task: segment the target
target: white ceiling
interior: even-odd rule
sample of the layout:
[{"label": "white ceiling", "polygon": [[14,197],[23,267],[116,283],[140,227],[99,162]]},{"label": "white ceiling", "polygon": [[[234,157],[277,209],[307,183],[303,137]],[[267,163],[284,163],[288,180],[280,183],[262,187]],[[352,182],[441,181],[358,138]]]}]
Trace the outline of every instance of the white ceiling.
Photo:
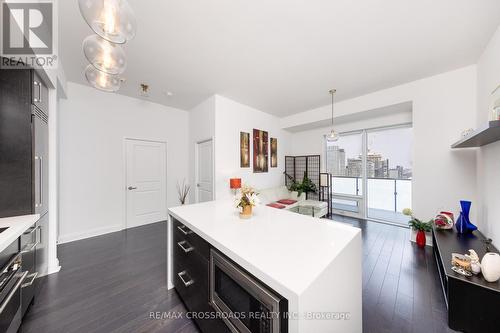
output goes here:
[{"label": "white ceiling", "polygon": [[[145,82],[151,85],[150,100],[173,107],[189,109],[216,93],[278,116],[285,116],[330,103],[328,90],[333,87],[338,89],[338,99],[345,99],[475,63],[500,22],[500,0],[380,0],[364,1],[342,0],[173,0],[166,1],[129,0],[137,16],[138,30],[136,38],[124,46],[128,57],[128,68],[124,75],[127,80],[119,93],[137,97],[139,83]],[[60,55],[69,81],[84,83],[83,70],[87,64],[80,46],[83,39],[92,33],[80,15],[77,0],[59,0]],[[167,91],[174,92],[172,97],[165,96]]]}]

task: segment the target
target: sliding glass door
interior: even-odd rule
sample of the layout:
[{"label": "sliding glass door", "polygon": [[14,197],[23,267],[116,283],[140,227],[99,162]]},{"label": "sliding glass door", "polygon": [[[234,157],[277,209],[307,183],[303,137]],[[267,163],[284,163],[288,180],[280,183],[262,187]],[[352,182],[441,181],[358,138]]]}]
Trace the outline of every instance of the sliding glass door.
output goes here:
[{"label": "sliding glass door", "polygon": [[402,214],[403,208],[411,208],[412,170],[413,133],[411,127],[397,127],[395,128],[384,128],[371,131],[367,131],[367,172],[367,218],[399,223],[407,225],[408,217]]},{"label": "sliding glass door", "polygon": [[333,213],[355,217],[365,218],[406,225],[408,218],[401,213],[404,208],[411,208],[413,135],[411,126],[399,126],[359,131],[360,132],[342,133],[337,142],[326,142],[326,169],[332,179],[332,201]]}]

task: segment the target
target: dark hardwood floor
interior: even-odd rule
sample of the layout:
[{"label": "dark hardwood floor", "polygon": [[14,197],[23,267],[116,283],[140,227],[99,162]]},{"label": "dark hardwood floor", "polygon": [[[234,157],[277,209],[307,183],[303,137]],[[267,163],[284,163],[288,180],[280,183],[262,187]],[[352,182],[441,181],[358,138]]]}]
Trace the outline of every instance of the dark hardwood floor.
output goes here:
[{"label": "dark hardwood floor", "polygon": [[[40,295],[29,311],[21,328],[21,332],[160,332],[179,333],[198,332],[196,327],[189,319],[150,319],[150,312],[182,312],[186,311],[175,291],[166,289],[166,223],[157,223],[58,246],[58,255],[63,268],[59,273],[48,276]],[[362,229],[363,247],[363,333],[395,332],[399,333],[410,332],[454,332],[446,326],[446,311],[431,249],[420,250],[409,241],[409,229],[354,219],[334,217]]]}]

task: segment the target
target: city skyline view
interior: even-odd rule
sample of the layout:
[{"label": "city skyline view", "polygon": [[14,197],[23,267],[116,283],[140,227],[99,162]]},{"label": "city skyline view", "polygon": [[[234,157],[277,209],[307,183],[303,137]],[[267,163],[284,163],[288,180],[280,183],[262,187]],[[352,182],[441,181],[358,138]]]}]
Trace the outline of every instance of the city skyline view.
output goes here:
[{"label": "city skyline view", "polygon": [[[413,139],[412,128],[408,127],[401,128],[394,128],[367,133],[368,144],[367,159],[366,165],[368,178],[412,179],[412,161]],[[331,143],[327,142],[326,165],[327,171],[335,176],[358,177],[362,177],[363,164],[362,133],[342,135],[337,142]]]}]

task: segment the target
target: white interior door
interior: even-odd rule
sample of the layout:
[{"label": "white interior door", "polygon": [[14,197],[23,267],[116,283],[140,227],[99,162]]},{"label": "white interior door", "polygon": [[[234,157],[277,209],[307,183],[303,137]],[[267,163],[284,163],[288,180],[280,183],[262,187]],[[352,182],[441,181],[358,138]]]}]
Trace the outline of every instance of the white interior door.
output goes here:
[{"label": "white interior door", "polygon": [[126,139],[126,176],[127,224],[127,228],[133,227],[155,222],[166,220],[167,216],[166,177],[166,144],[161,142],[146,141]]},{"label": "white interior door", "polygon": [[196,184],[196,198],[197,202],[202,202],[209,201],[213,200],[213,147],[212,140],[202,141],[204,142],[197,143],[196,152],[196,175],[197,179]]}]

